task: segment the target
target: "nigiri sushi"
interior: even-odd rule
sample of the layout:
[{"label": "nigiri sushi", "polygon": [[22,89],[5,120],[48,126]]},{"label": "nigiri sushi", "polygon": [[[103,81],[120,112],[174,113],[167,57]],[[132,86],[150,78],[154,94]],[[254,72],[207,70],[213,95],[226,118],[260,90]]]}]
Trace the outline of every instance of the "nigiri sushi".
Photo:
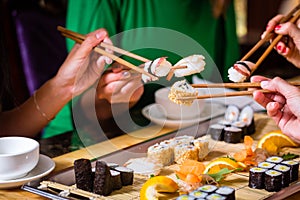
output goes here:
[{"label": "nigiri sushi", "polygon": [[238,61],[240,62],[236,62],[231,68],[229,68],[228,72],[228,76],[231,81],[236,82],[244,82],[251,74],[254,69],[255,64],[249,61]]},{"label": "nigiri sushi", "polygon": [[175,64],[175,66],[186,66],[187,68],[173,70],[176,77],[181,77],[197,73],[199,73],[204,70],[205,64],[206,66],[205,60],[204,62],[205,57],[201,55],[192,55],[182,59]]}]

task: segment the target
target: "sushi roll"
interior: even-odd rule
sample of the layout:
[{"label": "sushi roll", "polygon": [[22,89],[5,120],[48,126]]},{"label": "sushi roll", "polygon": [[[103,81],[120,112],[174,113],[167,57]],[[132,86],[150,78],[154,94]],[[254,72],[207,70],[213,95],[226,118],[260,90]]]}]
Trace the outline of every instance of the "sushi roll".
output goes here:
[{"label": "sushi roll", "polygon": [[280,164],[286,165],[290,167],[290,182],[293,182],[298,180],[299,166],[299,162],[291,160],[287,160],[289,161],[284,161]]},{"label": "sushi roll", "polygon": [[122,188],[122,186],[121,173],[117,171],[113,170],[110,170],[111,176],[111,181],[113,190],[118,190]]},{"label": "sushi roll", "polygon": [[134,172],[132,169],[125,167],[123,167],[119,166],[121,167],[117,167],[113,170],[120,172],[122,184],[124,186],[131,185],[133,184]]},{"label": "sushi roll", "polygon": [[265,162],[260,162],[258,165],[258,167],[266,169],[268,169],[268,170],[273,168],[275,165],[276,164],[272,163],[264,161]]},{"label": "sushi roll", "polygon": [[198,160],[200,161],[202,160],[208,155],[209,151],[209,142],[207,140],[203,140],[199,138],[197,139],[196,139],[191,142],[198,150]]},{"label": "sushi roll", "polygon": [[184,194],[185,195],[180,195],[180,196],[175,199],[177,200],[195,200],[195,198],[191,196]]},{"label": "sushi roll", "polygon": [[190,75],[197,73],[199,73],[204,70],[205,64],[206,66],[205,60],[204,62],[205,57],[201,55],[193,55],[186,57],[177,62],[174,66],[186,66],[187,68],[173,70],[176,77],[182,77]]},{"label": "sushi roll", "polygon": [[224,200],[227,198],[221,195],[216,193],[213,193],[209,195],[205,198],[208,200]]},{"label": "sushi roll", "polygon": [[181,144],[190,144],[194,139],[194,137],[192,136],[185,135],[181,136],[178,136],[173,138],[169,140],[166,141],[169,141],[170,145],[174,147]]},{"label": "sushi roll", "polygon": [[242,139],[246,134],[247,136],[247,127],[245,123],[241,121],[236,121],[232,123],[231,126],[238,128],[240,128],[242,131]]},{"label": "sushi roll", "polygon": [[248,105],[249,106],[246,106],[241,110],[240,115],[238,120],[243,122],[245,123],[247,128],[246,130],[246,134],[249,135],[253,134],[255,131],[254,113],[254,111],[252,107]]},{"label": "sushi roll", "polygon": [[111,169],[113,169],[119,166],[119,164],[115,163],[107,163],[107,166]]},{"label": "sushi roll", "polygon": [[186,160],[188,159],[193,160],[198,160],[198,152],[199,152],[198,148],[193,145],[189,144],[179,144],[181,145],[177,145],[174,149],[174,160],[177,164],[181,164]]},{"label": "sushi roll", "polygon": [[228,143],[239,143],[241,141],[242,137],[242,129],[234,127],[225,127],[224,130],[224,141]]},{"label": "sushi roll", "polygon": [[225,126],[220,124],[213,124],[209,126],[208,131],[208,135],[210,135],[212,139],[219,141],[223,141],[224,139],[224,130]]},{"label": "sushi roll", "polygon": [[208,193],[197,190],[191,192],[190,191],[189,196],[191,196],[198,199],[201,198],[205,199],[206,196],[208,196]]},{"label": "sushi roll", "polygon": [[98,160],[97,162],[96,160],[95,174],[94,181],[93,192],[97,194],[106,196],[110,194],[113,190],[113,188],[111,180],[111,175],[110,170],[106,163],[103,161]]},{"label": "sushi roll", "polygon": [[218,187],[214,185],[204,185],[202,186],[197,189],[199,191],[206,192],[206,193],[210,194],[217,190]]},{"label": "sushi roll", "polygon": [[[190,105],[192,104],[194,99],[196,98],[198,94],[198,90],[192,87],[186,80],[181,80],[183,81],[178,81],[174,83],[171,87],[170,92],[168,96],[168,98],[172,101],[177,104]],[[190,98],[182,100],[177,99],[182,97],[190,97]]]},{"label": "sushi roll", "polygon": [[233,66],[228,69],[228,76],[229,80],[233,81],[234,82],[244,82],[251,74],[255,67],[255,64],[249,61],[237,61]]},{"label": "sushi roll", "polygon": [[160,161],[161,162],[163,166],[167,166],[173,163],[174,159],[174,147],[171,145],[167,145],[155,144],[151,146],[147,149],[147,157],[151,159]]},{"label": "sushi roll", "polygon": [[273,156],[269,157],[265,160],[268,162],[274,163],[277,164],[281,163],[283,160],[283,158],[278,156]]},{"label": "sushi roll", "polygon": [[92,192],[93,188],[93,175],[91,163],[89,159],[85,159],[81,158],[83,159],[78,159],[74,161],[74,167],[75,177],[76,187],[79,189],[86,190],[84,191]]},{"label": "sushi roll", "polygon": [[249,182],[248,186],[251,188],[259,189],[263,189],[264,187],[264,182],[265,172],[268,170],[263,168],[257,167],[252,167],[254,168],[250,168],[249,173]]},{"label": "sushi roll", "polygon": [[270,191],[268,192],[280,191],[282,187],[282,173],[278,171],[274,170],[267,170],[265,173],[265,177],[264,182],[265,186],[265,190]]},{"label": "sushi roll", "polygon": [[217,194],[224,196],[226,200],[235,200],[235,189],[227,186],[221,186],[223,187],[219,187],[215,192]]},{"label": "sushi roll", "polygon": [[238,107],[234,105],[229,105],[226,110],[225,112],[225,116],[224,118],[225,120],[230,122],[231,123],[232,123],[238,120],[239,114],[240,112]]},{"label": "sushi roll", "polygon": [[[152,61],[149,61],[144,64],[144,71],[148,72],[156,76],[161,77],[168,75],[169,71],[170,72],[172,65],[169,61],[166,60],[166,57],[160,57],[162,58],[158,58]],[[151,81],[151,79],[149,76],[142,74],[142,79],[145,83],[149,81]]]},{"label": "sushi roll", "polygon": [[285,165],[284,165],[279,164],[275,166],[274,169],[275,170],[276,170],[282,173],[282,188],[287,187],[289,186],[290,182],[290,169],[291,171],[290,167],[289,167]]}]

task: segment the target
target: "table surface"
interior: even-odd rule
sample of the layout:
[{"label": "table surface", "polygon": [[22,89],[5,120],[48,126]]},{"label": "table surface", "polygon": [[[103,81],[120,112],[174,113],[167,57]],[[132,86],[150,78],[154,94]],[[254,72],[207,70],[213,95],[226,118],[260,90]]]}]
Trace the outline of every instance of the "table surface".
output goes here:
[{"label": "table surface", "polygon": [[[55,162],[56,166],[52,173],[55,173],[72,166],[74,161],[79,158],[84,158],[91,159],[96,158],[110,154],[113,152],[129,147],[134,146],[140,146],[137,144],[159,137],[171,137],[175,130],[170,128],[164,128],[159,131],[159,126],[150,126],[140,130],[117,137],[88,147],[83,149],[64,154],[60,156],[53,158]],[[270,131],[278,129],[274,122],[266,114],[260,113],[255,113],[256,127],[256,132],[253,139],[258,139],[261,135],[266,133]],[[19,189],[8,189],[6,190],[0,190],[0,199],[44,199],[44,198],[35,194]],[[199,126],[191,127],[182,130],[188,132],[195,131],[199,134],[204,134],[208,127],[210,122],[206,121],[207,122],[201,122]],[[300,193],[297,193],[287,198],[291,200],[300,198]]]}]

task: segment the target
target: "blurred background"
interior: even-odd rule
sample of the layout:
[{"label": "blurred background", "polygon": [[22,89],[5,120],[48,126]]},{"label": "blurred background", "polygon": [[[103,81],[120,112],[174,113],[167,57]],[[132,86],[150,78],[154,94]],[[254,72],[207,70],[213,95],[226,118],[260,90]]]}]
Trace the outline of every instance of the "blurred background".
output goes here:
[{"label": "blurred background", "polygon": [[[45,81],[52,77],[67,55],[65,40],[56,29],[57,25],[65,26],[66,9],[68,1],[64,0],[1,0],[0,9],[0,25],[5,34],[6,40],[6,48],[9,53],[10,75],[13,79],[13,90],[15,91],[17,103],[21,103],[37,88]],[[278,13],[285,14],[299,2],[298,0],[263,0],[263,4],[261,0],[234,0],[235,4],[237,28],[237,33],[239,37],[241,56],[247,53],[250,49],[260,38],[260,36],[265,29],[268,20]],[[290,78],[294,76],[300,75],[300,70],[293,67],[282,57],[273,51],[258,69],[255,73],[265,75],[270,77],[279,76],[286,78]],[[251,60],[255,61],[260,56],[267,46],[266,44],[252,56]],[[6,107],[12,106],[7,102]]]}]

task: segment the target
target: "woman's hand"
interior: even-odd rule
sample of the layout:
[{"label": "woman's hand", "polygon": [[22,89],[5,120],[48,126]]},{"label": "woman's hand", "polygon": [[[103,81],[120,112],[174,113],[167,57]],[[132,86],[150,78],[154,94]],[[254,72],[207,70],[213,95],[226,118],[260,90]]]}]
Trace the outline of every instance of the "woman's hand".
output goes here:
[{"label": "woman's hand", "polygon": [[93,48],[97,46],[100,42],[105,41],[103,42],[112,43],[108,37],[108,32],[104,29],[99,29],[95,31],[88,34],[86,38],[81,45],[76,43],[58,72],[54,79],[56,81],[57,87],[67,87],[73,96],[79,95],[80,94],[95,83],[99,78],[104,69],[105,63],[110,64],[112,60],[95,52],[93,52]]},{"label": "woman's hand", "polygon": [[299,26],[300,28],[300,22],[299,20],[294,24],[290,22],[282,23],[280,25],[280,20],[285,16],[281,15],[277,15],[268,22],[266,30],[262,35],[262,39],[263,38],[265,37],[267,33],[269,33],[273,31],[277,34],[279,34],[284,35],[284,36],[281,41],[279,41],[277,45],[275,47],[276,51],[283,56],[290,62],[296,66],[298,68],[300,68],[300,31]]},{"label": "woman's hand", "polygon": [[254,76],[251,78],[251,82],[261,82],[261,88],[269,90],[275,93],[263,93],[259,91],[254,91],[253,96],[256,101],[267,109],[268,114],[276,123],[282,131],[284,133],[291,137],[295,141],[300,144],[300,105],[299,107],[300,99],[300,89],[297,87],[291,85],[287,82],[281,78],[277,77],[273,79],[268,79],[264,77],[260,76]]},{"label": "woman's hand", "polygon": [[144,91],[143,84],[141,80],[141,74],[134,72],[123,66],[118,63],[113,63],[110,70],[106,71],[102,76],[98,84],[97,90],[97,94],[99,99],[105,99],[112,104],[117,103],[128,103],[135,104],[140,98]]}]

